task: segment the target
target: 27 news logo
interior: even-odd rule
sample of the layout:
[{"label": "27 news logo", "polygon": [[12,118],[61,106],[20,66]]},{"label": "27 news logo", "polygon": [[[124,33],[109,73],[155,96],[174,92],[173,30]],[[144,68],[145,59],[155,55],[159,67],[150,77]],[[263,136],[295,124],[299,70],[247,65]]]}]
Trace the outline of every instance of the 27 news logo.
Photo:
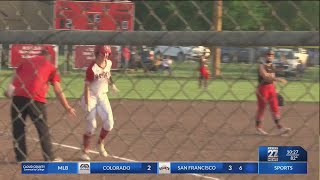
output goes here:
[{"label": "27 news logo", "polygon": [[278,147],[268,147],[268,153],[267,151],[268,157],[268,161],[278,161]]}]

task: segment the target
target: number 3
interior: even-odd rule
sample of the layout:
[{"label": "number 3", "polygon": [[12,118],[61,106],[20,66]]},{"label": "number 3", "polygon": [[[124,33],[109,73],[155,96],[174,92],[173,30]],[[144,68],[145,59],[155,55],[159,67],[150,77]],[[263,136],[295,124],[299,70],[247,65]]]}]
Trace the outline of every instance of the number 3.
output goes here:
[{"label": "number 3", "polygon": [[232,169],[232,165],[229,165],[229,169],[227,170],[231,171]]}]

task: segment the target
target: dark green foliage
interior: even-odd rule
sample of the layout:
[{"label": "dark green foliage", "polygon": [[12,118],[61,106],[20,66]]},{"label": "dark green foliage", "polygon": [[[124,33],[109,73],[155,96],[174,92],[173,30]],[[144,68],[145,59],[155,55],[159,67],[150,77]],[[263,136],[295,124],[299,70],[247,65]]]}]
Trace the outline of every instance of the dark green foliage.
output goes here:
[{"label": "dark green foliage", "polygon": [[[304,30],[319,30],[319,1],[223,1],[223,30],[240,30],[245,31],[268,30],[276,30],[280,31],[285,30],[301,31]],[[156,31],[160,30],[179,31],[191,30],[198,31],[205,31],[210,30],[212,23],[214,1],[136,1],[136,12],[135,16],[139,20],[141,24],[136,21],[135,26],[135,30],[147,30]]]}]

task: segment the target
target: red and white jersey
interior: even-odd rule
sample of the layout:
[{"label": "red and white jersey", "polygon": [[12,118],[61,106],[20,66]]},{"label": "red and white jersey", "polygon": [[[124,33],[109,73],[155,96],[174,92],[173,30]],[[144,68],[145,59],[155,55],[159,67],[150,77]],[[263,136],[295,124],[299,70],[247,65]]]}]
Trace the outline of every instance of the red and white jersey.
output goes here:
[{"label": "red and white jersey", "polygon": [[91,95],[95,95],[95,96],[99,95],[103,93],[107,93],[108,91],[108,83],[109,79],[111,76],[111,72],[112,61],[110,60],[106,60],[106,64],[107,63],[105,68],[102,68],[94,62],[87,68],[86,73],[86,81],[90,82],[89,88]]}]

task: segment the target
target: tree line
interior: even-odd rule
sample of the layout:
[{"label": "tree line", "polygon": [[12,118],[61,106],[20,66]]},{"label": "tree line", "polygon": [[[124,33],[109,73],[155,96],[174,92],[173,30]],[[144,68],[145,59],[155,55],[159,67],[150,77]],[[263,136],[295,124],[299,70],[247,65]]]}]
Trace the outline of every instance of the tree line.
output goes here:
[{"label": "tree line", "polygon": [[[245,31],[257,31],[261,30],[266,31],[281,31],[285,30],[296,31],[302,31],[319,30],[319,1],[223,1],[223,14],[222,21],[223,25],[222,29],[228,31],[234,31],[238,30]],[[199,31],[206,31],[211,29],[213,18],[213,11],[214,1],[135,1],[135,30],[142,30],[157,31],[161,30],[176,31],[184,31],[188,30]]]}]

